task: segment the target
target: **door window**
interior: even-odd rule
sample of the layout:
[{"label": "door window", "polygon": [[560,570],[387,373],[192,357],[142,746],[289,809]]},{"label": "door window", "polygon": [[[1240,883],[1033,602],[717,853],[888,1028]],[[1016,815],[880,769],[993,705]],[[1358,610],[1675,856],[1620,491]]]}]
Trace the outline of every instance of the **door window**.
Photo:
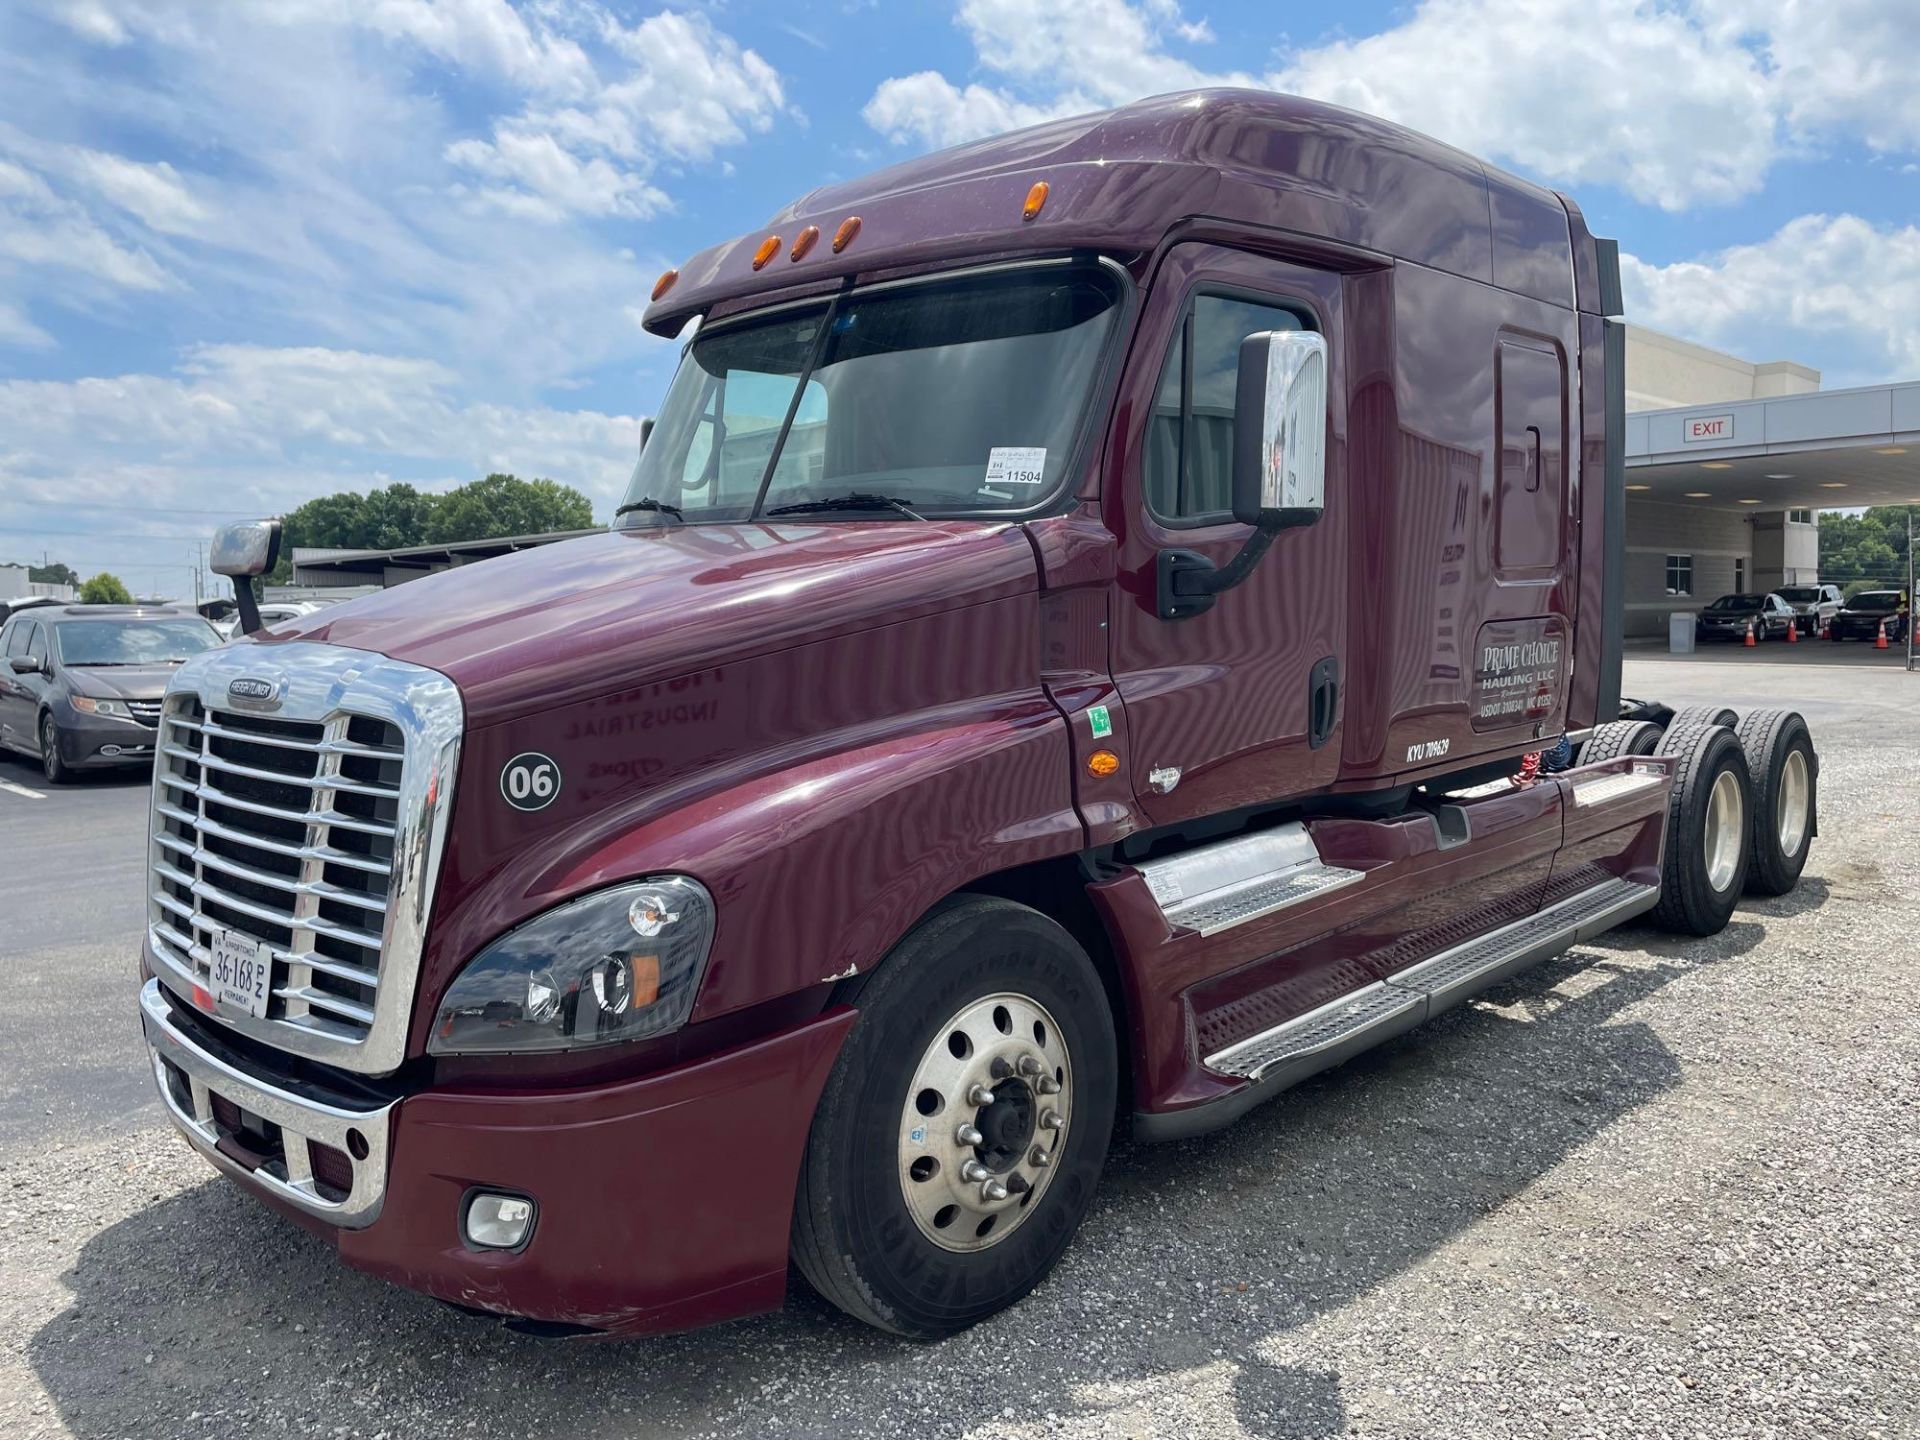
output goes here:
[{"label": "door window", "polygon": [[29,623],[28,628],[29,636],[26,651],[28,657],[45,662],[47,651],[44,631],[38,623]]},{"label": "door window", "polygon": [[1239,351],[1243,339],[1260,332],[1308,328],[1298,314],[1281,306],[1232,297],[1202,294],[1194,300],[1169,351],[1156,393],[1148,430],[1143,470],[1146,499],[1151,512],[1168,525],[1221,524],[1230,519],[1234,423]]},{"label": "door window", "polygon": [[26,622],[9,620],[0,630],[0,654],[8,657],[24,653],[26,630]]}]

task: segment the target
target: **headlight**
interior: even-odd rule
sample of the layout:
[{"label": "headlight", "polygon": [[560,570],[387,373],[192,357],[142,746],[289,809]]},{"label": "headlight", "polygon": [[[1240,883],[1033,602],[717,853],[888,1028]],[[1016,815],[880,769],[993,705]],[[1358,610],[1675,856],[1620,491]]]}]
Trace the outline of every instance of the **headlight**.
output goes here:
[{"label": "headlight", "polygon": [[71,702],[74,708],[83,712],[130,720],[133,718],[127,705],[122,701],[110,699],[99,699],[83,696],[71,696]]},{"label": "headlight", "polygon": [[712,941],[716,914],[710,894],[697,882],[684,876],[669,876],[617,886],[556,907],[494,941],[464,968],[443,997],[428,1049],[433,1054],[549,1052],[617,1043],[667,1033],[684,1024],[691,1010]]}]

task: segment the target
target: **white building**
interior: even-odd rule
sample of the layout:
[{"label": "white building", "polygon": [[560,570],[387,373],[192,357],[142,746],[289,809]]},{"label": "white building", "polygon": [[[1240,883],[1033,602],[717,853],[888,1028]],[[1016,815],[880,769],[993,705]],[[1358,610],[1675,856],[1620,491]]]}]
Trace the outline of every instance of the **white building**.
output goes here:
[{"label": "white building", "polygon": [[24,565],[0,564],[0,600],[20,599],[32,596],[43,597],[61,601],[73,601],[75,589],[70,585],[30,580],[30,568]]}]

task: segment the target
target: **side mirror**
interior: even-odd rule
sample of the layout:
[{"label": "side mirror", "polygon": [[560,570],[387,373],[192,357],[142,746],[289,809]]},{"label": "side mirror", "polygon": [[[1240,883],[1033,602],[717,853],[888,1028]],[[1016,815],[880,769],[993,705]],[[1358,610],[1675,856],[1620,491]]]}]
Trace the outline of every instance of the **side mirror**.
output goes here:
[{"label": "side mirror", "polygon": [[215,533],[209,563],[214,572],[233,577],[240,632],[250,635],[262,627],[252,585],[253,579],[270,571],[276,562],[282,533],[282,523],[278,518],[254,522],[240,522],[220,527]]},{"label": "side mirror", "polygon": [[219,527],[214,534],[209,560],[210,567],[215,573],[232,577],[255,577],[271,571],[277,559],[282,527],[278,518],[261,521],[235,523]]},{"label": "side mirror", "polygon": [[1323,335],[1308,331],[1272,331],[1253,334],[1242,341],[1237,367],[1231,505],[1233,518],[1255,529],[1240,551],[1222,568],[1197,552],[1174,549],[1160,551],[1157,563],[1157,612],[1162,619],[1186,618],[1211,608],[1217,595],[1245,581],[1281,529],[1314,523],[1324,511],[1328,376],[1327,348]]},{"label": "side mirror", "polygon": [[1326,341],[1320,333],[1310,331],[1274,331],[1251,335],[1242,342],[1238,362],[1231,506],[1236,521],[1269,529],[1313,523],[1324,510],[1328,371]]},{"label": "side mirror", "polygon": [[32,674],[45,673],[45,663],[37,657],[23,656],[10,657],[9,666],[14,674]]}]

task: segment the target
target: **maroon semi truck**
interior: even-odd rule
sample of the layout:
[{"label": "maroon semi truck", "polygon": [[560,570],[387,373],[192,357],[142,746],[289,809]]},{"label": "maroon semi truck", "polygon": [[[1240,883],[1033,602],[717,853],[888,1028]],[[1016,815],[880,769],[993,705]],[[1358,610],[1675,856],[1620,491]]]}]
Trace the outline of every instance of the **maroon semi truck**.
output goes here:
[{"label": "maroon semi truck", "polygon": [[[948,1334],[1015,1302],[1050,1270],[1087,1212],[1117,1122],[1146,1140],[1193,1136],[1567,947],[1641,914],[1693,934],[1720,929],[1741,892],[1790,889],[1814,835],[1816,758],[1799,716],[1703,711],[1621,720],[1623,345],[1616,255],[1569,200],[1379,120],[1263,92],[1177,94],[940,153],[804,196],[768,223],[661,276],[645,324],[669,338],[696,326],[612,528],[332,607],[187,662],[169,687],[153,793],[143,1019],[160,1093],[177,1127],[216,1166],[367,1272],[550,1333],[666,1331],[778,1307],[792,1270],[857,1318],[911,1337]],[[272,563],[270,525],[223,533],[219,568],[244,577]]]}]

